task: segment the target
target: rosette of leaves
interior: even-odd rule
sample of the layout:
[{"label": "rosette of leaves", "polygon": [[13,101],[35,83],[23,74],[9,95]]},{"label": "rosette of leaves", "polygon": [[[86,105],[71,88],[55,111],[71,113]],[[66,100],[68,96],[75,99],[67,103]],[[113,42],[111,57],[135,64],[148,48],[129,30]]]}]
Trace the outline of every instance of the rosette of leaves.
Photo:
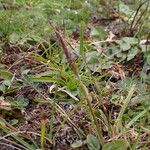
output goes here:
[{"label": "rosette of leaves", "polygon": [[114,43],[109,46],[109,51],[111,55],[112,53],[112,56],[114,56],[121,60],[121,61],[125,60],[129,61],[131,60],[140,52],[138,39],[133,37],[125,37],[121,38],[122,39],[116,41],[116,44],[114,44]]}]

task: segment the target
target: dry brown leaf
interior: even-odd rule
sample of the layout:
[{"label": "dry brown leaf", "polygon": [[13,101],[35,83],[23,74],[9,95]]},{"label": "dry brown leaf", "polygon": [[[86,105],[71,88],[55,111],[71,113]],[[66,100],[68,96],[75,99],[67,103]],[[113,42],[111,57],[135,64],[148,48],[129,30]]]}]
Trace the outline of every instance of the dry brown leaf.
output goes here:
[{"label": "dry brown leaf", "polygon": [[0,109],[6,109],[12,106],[11,105],[10,103],[5,101],[3,97],[0,97]]},{"label": "dry brown leaf", "polygon": [[114,42],[114,40],[115,34],[113,34],[110,30],[108,38],[107,37],[106,42],[110,42],[108,43]]}]

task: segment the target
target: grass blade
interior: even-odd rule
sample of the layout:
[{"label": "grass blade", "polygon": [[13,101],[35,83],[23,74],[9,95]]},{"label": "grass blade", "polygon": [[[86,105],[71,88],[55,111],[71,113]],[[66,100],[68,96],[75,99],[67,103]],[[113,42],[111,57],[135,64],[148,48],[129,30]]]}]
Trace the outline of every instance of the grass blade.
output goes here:
[{"label": "grass blade", "polygon": [[80,55],[83,56],[84,54],[84,22],[82,20],[80,23]]},{"label": "grass blade", "polygon": [[125,98],[124,103],[117,118],[116,121],[116,128],[118,132],[122,127],[122,118],[125,111],[132,97],[135,90],[135,85],[133,85],[129,91],[129,92],[126,99]]},{"label": "grass blade", "polygon": [[44,146],[46,133],[46,117],[45,113],[42,113],[41,122],[41,149],[44,150]]}]

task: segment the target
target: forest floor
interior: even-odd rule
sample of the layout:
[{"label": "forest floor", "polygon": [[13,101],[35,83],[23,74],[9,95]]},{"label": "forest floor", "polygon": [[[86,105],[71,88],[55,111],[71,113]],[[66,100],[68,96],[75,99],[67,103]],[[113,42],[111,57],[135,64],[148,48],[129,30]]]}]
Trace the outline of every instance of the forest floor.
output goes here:
[{"label": "forest floor", "polygon": [[[47,23],[52,32],[49,41],[44,40],[40,41],[38,38],[34,38],[28,34],[28,37],[24,43],[14,33],[10,34],[9,38],[1,36],[0,67],[0,150],[34,150],[38,149],[45,150],[55,149],[66,150],[77,149],[104,150],[108,149],[112,150],[127,149],[150,149],[150,71],[150,58],[149,52],[150,44],[148,35],[138,35],[140,22],[131,23],[125,22],[126,16],[120,15],[116,12],[109,12],[108,14],[90,13],[86,23],[81,21],[77,27],[65,32],[65,26],[58,26],[53,24],[53,19],[50,20],[53,25]],[[13,9],[9,3],[5,9]],[[136,29],[136,23],[139,23]],[[28,9],[32,9],[30,5]],[[134,29],[131,24],[135,27]]]}]

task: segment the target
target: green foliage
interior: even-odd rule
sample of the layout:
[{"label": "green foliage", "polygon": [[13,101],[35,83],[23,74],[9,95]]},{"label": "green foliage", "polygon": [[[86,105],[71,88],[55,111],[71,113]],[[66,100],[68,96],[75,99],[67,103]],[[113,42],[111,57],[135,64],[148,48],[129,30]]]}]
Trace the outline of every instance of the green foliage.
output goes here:
[{"label": "green foliage", "polygon": [[99,26],[100,27],[93,27],[91,30],[91,36],[95,38],[98,38],[100,40],[105,40],[107,36],[107,32],[106,31],[105,32],[103,28]]},{"label": "green foliage", "polygon": [[122,50],[122,55],[124,55],[127,57],[121,56],[125,59],[126,57],[127,61],[128,61],[134,58],[138,53],[139,52],[138,47],[138,39],[137,38],[125,37],[123,38],[122,39],[117,41],[117,42],[119,45],[121,52]]},{"label": "green foliage", "polygon": [[16,107],[21,109],[21,108],[25,107],[29,104],[29,100],[24,98],[21,94],[19,97],[18,95],[18,97],[14,99],[10,99],[9,101],[12,106]]},{"label": "green foliage", "polygon": [[95,136],[89,134],[88,136],[87,134],[87,139],[88,149],[91,150],[99,150],[100,148],[100,144],[98,140]]},{"label": "green foliage", "polygon": [[9,87],[10,87],[12,83],[11,82],[12,77],[13,77],[12,73],[11,73],[7,71],[0,71],[0,77],[4,78],[3,79],[3,81],[1,81],[0,90],[0,92],[1,90],[4,94],[5,92],[8,86]]},{"label": "green foliage", "polygon": [[126,141],[122,140],[117,140],[110,142],[104,145],[104,146],[102,150],[127,150],[129,145],[128,144]]},{"label": "green foliage", "polygon": [[[16,141],[25,149],[44,149],[47,145],[47,141],[51,144],[56,143],[61,132],[66,132],[70,137],[72,133],[68,134],[70,127],[77,136],[77,140],[70,142],[70,147],[75,148],[83,147],[85,143],[89,150],[98,150],[102,147],[103,150],[117,150],[138,149],[147,148],[148,141],[141,141],[141,136],[150,134],[147,125],[149,120],[150,92],[149,88],[150,78],[150,58],[149,35],[149,1],[139,1],[136,4],[132,2],[120,0],[120,1],[74,0],[13,0],[0,0],[0,54],[1,62],[6,64],[0,64],[0,105],[5,104],[0,109],[7,111],[13,111],[13,108],[26,110],[27,106],[37,105],[34,102],[50,105],[50,111],[48,107],[48,117],[40,120],[41,132],[33,133],[36,136],[40,136],[41,142],[39,145],[39,138],[33,139],[27,133],[23,134],[14,134],[15,130],[10,126],[19,125],[19,120],[11,119],[7,122],[0,118],[0,129]],[[108,22],[124,24],[128,27],[121,26],[121,29],[133,34],[127,36],[126,33],[112,37],[113,33],[109,32],[109,28],[106,24]],[[142,62],[137,74],[130,66],[124,66],[130,64],[138,55],[142,56]],[[37,94],[33,96],[33,100],[27,99],[25,94],[17,93],[24,88],[30,88]],[[7,64],[7,55],[21,57],[21,59],[15,60],[13,64]],[[64,48],[65,45],[72,62],[68,62],[63,52]],[[60,37],[55,37],[55,26],[60,30]],[[95,24],[90,20],[95,13],[98,20]],[[127,77],[121,76],[122,71],[125,75],[131,72],[134,74]],[[77,39],[72,39],[73,34],[77,34]],[[118,15],[115,20],[111,15]],[[54,27],[50,26],[50,21]],[[78,30],[74,33],[74,29]],[[87,128],[83,128],[84,124]],[[143,40],[146,43],[142,44]]]}]

